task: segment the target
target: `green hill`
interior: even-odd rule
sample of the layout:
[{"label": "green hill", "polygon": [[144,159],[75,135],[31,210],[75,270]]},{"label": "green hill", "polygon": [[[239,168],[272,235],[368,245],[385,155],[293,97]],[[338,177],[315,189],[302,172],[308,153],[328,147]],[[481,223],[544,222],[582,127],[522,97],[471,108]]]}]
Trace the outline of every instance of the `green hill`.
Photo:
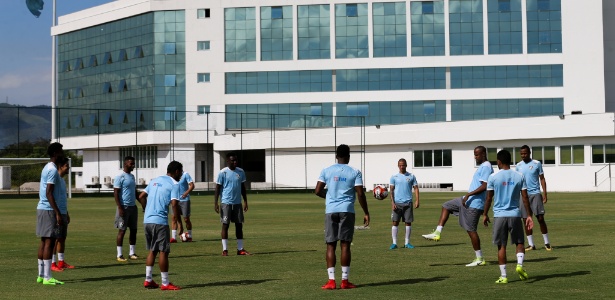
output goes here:
[{"label": "green hill", "polygon": [[0,103],[0,149],[8,145],[26,141],[35,141],[41,139],[49,140],[51,137],[51,108],[48,106],[39,106],[29,107]]}]

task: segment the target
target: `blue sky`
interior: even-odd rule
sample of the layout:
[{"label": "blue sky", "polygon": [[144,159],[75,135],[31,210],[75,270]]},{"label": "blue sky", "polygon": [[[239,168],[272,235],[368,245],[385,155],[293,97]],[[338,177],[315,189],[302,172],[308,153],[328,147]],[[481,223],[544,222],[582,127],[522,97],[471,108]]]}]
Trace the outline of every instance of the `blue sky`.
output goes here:
[{"label": "blue sky", "polygon": [[[35,17],[27,8],[25,0],[0,0],[0,102],[5,104],[8,96],[8,103],[30,106],[35,105],[51,105],[51,42],[50,29],[52,22],[52,0],[44,0],[44,8],[39,18]],[[113,1],[111,0],[56,0],[56,10],[58,16],[67,14]]]}]

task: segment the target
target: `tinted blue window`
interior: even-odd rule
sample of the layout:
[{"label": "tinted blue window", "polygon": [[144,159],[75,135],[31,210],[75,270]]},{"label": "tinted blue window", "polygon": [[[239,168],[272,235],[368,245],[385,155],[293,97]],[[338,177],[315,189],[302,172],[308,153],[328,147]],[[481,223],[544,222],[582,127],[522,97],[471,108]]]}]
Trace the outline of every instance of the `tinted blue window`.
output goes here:
[{"label": "tinted blue window", "polygon": [[176,86],[176,75],[165,75],[164,78],[164,86]]},{"label": "tinted blue window", "polygon": [[393,2],[389,3],[373,3],[373,17],[374,57],[386,57],[407,56],[406,15],[406,6],[404,2]]},{"label": "tinted blue window", "polygon": [[498,8],[500,12],[507,12],[511,11],[511,5],[510,0],[498,0]]},{"label": "tinted blue window", "polygon": [[[335,4],[335,28],[336,58],[365,58],[369,57],[368,37],[368,26],[367,4]],[[351,15],[347,14],[351,11]]]},{"label": "tinted blue window", "polygon": [[495,88],[518,87],[540,87],[563,86],[563,65],[540,65],[522,66],[503,66],[481,67],[451,67],[451,88],[455,89],[464,88]]},{"label": "tinted blue window", "polygon": [[433,14],[434,12],[434,3],[431,1],[427,1],[425,2],[421,2],[422,9],[422,14]]},{"label": "tinted blue window", "polygon": [[174,43],[165,43],[164,46],[164,54],[169,55],[176,54],[176,44]]},{"label": "tinted blue window", "polygon": [[450,50],[450,55],[479,55],[484,53],[483,44],[483,11],[482,0],[450,0],[449,5],[449,28]]},{"label": "tinted blue window", "polygon": [[523,52],[522,43],[521,0],[488,0],[488,38],[489,54],[518,54]]},{"label": "tinted blue window", "polygon": [[261,18],[260,27],[261,37],[261,60],[265,61],[278,60],[293,60],[293,25],[292,6],[285,6],[283,7],[261,7]]},{"label": "tinted blue window", "polygon": [[528,53],[562,53],[561,14],[561,0],[527,0],[527,41]]},{"label": "tinted blue window", "polygon": [[349,17],[358,17],[357,4],[347,4],[346,7],[346,16]]},{"label": "tinted blue window", "polygon": [[271,19],[282,19],[283,17],[283,12],[282,7],[278,7],[280,6],[276,7],[271,7]]},{"label": "tinted blue window", "polygon": [[225,26],[225,61],[229,62],[240,61],[256,61],[256,11],[254,7],[250,7],[248,8],[225,8],[224,24]]},{"label": "tinted blue window", "polygon": [[563,98],[537,98],[535,99],[498,99],[476,100],[455,100],[451,101],[451,120],[455,121],[464,120],[476,120],[500,118],[516,118],[525,117],[552,116],[561,115],[563,112]]}]

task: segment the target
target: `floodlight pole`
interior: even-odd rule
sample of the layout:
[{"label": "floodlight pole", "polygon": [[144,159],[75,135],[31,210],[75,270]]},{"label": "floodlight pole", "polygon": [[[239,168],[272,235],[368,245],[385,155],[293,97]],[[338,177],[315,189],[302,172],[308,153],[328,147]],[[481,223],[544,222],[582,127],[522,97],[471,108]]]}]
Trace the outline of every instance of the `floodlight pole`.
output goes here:
[{"label": "floodlight pole", "polygon": [[[51,102],[51,141],[55,140],[57,136],[56,130],[57,130],[56,118],[57,99],[56,94],[57,82],[56,65],[57,67],[56,48],[56,36],[52,34],[52,67]],[[56,0],[53,0],[52,9],[52,29],[57,25],[56,20]]]}]

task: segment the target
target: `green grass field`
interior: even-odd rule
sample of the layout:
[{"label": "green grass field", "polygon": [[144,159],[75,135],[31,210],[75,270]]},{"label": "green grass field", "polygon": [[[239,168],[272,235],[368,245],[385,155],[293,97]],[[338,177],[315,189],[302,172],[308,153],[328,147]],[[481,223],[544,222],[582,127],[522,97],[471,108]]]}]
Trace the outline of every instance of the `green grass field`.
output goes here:
[{"label": "green grass field", "polygon": [[[615,213],[615,193],[550,193],[546,216],[554,251],[546,252],[537,227],[534,237],[538,250],[526,253],[525,267],[531,279],[521,282],[514,270],[514,247],[509,246],[508,285],[493,284],[499,275],[496,247],[491,244],[491,227],[479,229],[484,254],[488,262],[488,266],[472,268],[464,267],[475,257],[468,236],[458,225],[457,218],[451,217],[443,232],[442,240],[436,243],[422,239],[421,235],[432,231],[437,223],[441,203],[461,193],[421,193],[421,208],[416,210],[411,241],[415,249],[388,250],[390,243],[390,202],[368,199],[372,220],[371,229],[355,231],[350,279],[359,289],[324,291],[319,287],[327,281],[323,235],[324,200],[310,194],[249,194],[250,206],[244,227],[245,247],[253,256],[237,256],[221,257],[220,228],[219,219],[213,211],[213,196],[193,196],[192,201],[194,242],[173,244],[170,259],[170,280],[184,289],[177,291],[146,290],[142,287],[145,270],[145,259],[122,264],[115,261],[115,238],[117,231],[113,225],[115,205],[111,196],[104,198],[76,198],[69,201],[71,217],[65,260],[77,268],[53,275],[67,283],[63,286],[45,286],[34,283],[37,275],[36,258],[39,240],[35,235],[36,199],[0,200],[2,239],[0,246],[2,292],[0,298],[95,299],[150,299],[169,298],[202,299],[448,299],[502,299],[506,298],[587,299],[615,299],[615,259],[609,253],[614,249]],[[140,225],[136,253],[145,258],[143,231]],[[154,279],[160,284],[159,268],[154,266]],[[128,254],[128,237],[124,242],[124,255]],[[341,273],[339,262],[335,271],[339,282]],[[235,249],[235,240],[229,240],[229,249]],[[403,225],[397,237],[403,242]],[[363,218],[357,203],[358,221]],[[228,236],[234,237],[233,225]]]}]

